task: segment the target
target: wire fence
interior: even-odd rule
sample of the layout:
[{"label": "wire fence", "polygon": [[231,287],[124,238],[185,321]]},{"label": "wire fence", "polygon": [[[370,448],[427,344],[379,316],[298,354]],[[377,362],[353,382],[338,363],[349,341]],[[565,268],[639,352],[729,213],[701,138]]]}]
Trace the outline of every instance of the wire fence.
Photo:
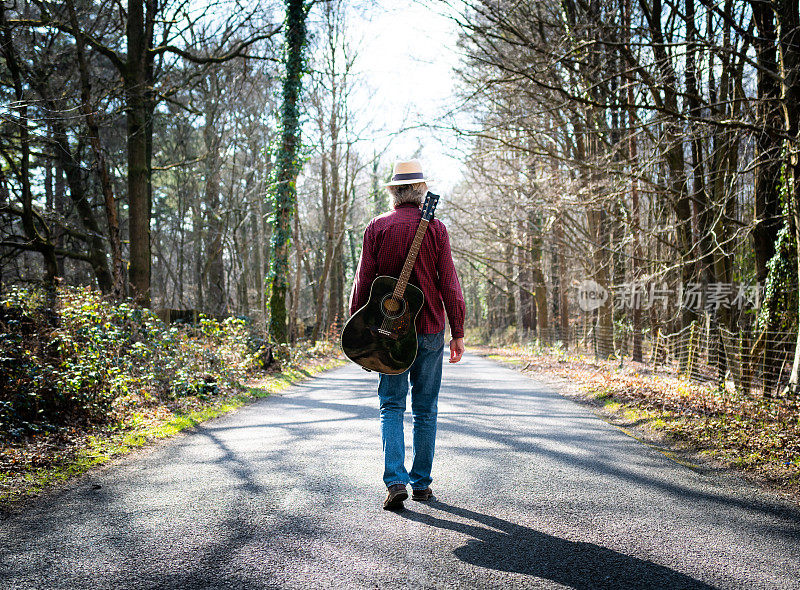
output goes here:
[{"label": "wire fence", "polygon": [[763,332],[755,335],[747,331],[735,332],[709,322],[701,323],[695,322],[673,333],[664,329],[645,329],[636,335],[631,329],[607,328],[594,325],[573,326],[566,330],[555,328],[538,331],[534,339],[541,344],[592,356],[598,359],[617,359],[622,367],[627,363],[634,363],[649,371],[684,375],[697,382],[715,383],[721,391],[735,391],[742,394],[775,397],[781,396],[789,383],[797,335],[793,332]]}]

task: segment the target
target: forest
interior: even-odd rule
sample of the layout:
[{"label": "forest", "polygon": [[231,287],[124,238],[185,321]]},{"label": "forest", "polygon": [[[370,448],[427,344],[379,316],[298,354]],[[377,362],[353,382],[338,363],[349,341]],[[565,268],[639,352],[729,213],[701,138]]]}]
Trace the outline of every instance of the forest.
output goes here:
[{"label": "forest", "polygon": [[[798,331],[800,247],[800,3],[796,0],[462,0],[428,1],[427,9],[448,19],[457,31],[457,85],[449,111],[426,123],[458,148],[464,177],[445,193],[439,215],[447,226],[467,304],[468,342],[531,342],[668,367],[762,396],[796,396],[800,374]],[[0,11],[0,293],[35,287],[53,300],[67,287],[88,287],[110,300],[151,309],[165,321],[205,314],[212,318],[241,317],[271,342],[313,342],[336,332],[347,317],[347,305],[365,226],[374,215],[388,210],[389,143],[377,150],[362,112],[352,103],[361,78],[354,23],[377,6],[343,0],[190,3],[182,0],[132,0],[124,4],[93,0],[3,0]]]}]

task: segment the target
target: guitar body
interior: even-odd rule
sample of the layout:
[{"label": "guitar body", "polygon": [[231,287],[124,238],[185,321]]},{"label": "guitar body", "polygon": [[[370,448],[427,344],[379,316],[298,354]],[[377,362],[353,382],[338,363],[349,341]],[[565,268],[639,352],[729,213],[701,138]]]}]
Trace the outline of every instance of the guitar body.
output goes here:
[{"label": "guitar body", "polygon": [[424,303],[423,291],[411,284],[407,284],[402,298],[398,301],[392,298],[398,279],[386,276],[379,276],[372,283],[368,302],[349,319],[343,329],[341,339],[342,349],[348,358],[365,369],[391,375],[403,373],[410,367],[417,355],[417,335],[415,325],[416,318]]}]

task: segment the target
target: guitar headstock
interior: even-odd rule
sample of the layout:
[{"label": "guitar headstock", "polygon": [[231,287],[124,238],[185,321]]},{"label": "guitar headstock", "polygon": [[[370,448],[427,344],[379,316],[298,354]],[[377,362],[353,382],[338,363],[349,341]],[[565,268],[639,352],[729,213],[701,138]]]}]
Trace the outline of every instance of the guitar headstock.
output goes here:
[{"label": "guitar headstock", "polygon": [[432,220],[440,196],[428,191],[425,201],[422,207],[422,219],[428,221]]}]

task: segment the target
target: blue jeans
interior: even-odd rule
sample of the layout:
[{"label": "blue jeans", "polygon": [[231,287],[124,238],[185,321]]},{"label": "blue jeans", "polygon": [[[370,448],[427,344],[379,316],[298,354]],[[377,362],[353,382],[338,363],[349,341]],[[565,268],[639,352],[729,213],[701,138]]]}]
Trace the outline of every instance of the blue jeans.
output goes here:
[{"label": "blue jeans", "polygon": [[[444,335],[444,331],[434,334],[418,335],[418,354],[412,366],[401,375],[379,375],[378,393],[380,402],[380,415],[385,466],[383,478],[386,486],[410,483],[413,489],[426,489],[432,481],[431,473],[435,444],[438,396],[441,384]],[[412,467],[410,473],[405,469],[405,447],[403,422],[410,380],[411,387],[413,427]]]}]

